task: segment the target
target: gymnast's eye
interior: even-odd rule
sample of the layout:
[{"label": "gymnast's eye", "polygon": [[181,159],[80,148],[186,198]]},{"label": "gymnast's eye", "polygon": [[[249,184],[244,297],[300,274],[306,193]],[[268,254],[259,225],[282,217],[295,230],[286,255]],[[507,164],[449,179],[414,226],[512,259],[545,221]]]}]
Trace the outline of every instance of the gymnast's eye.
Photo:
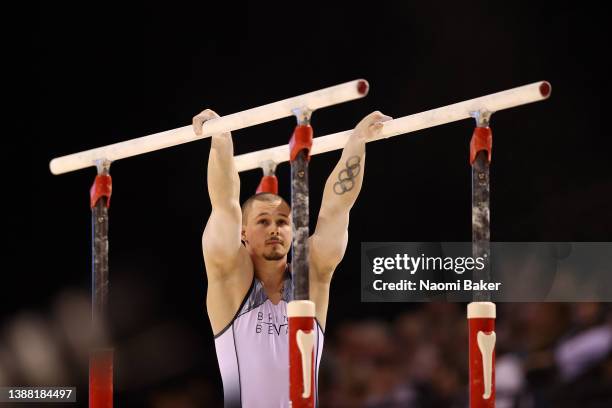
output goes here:
[{"label": "gymnast's eye", "polygon": [[260,219],[258,222],[258,224],[266,225],[268,224],[268,220],[264,219]]}]

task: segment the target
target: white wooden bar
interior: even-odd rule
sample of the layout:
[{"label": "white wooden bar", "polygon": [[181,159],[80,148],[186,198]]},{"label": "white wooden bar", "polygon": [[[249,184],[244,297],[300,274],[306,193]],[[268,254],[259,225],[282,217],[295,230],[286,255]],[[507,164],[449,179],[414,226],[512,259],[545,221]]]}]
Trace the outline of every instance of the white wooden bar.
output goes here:
[{"label": "white wooden bar", "polygon": [[[491,113],[506,109],[547,99],[551,92],[551,86],[546,80],[476,98],[392,120],[385,123],[379,136],[369,141],[387,138],[464,119],[470,118],[472,112],[485,110]],[[239,172],[261,167],[265,162],[270,160],[278,164],[289,160],[289,145],[284,145],[235,156],[236,167]],[[350,130],[314,138],[310,155],[314,155],[340,149],[344,147],[352,131]]]},{"label": "white wooden bar", "polygon": [[293,109],[305,108],[313,110],[345,102],[363,97],[367,94],[369,86],[366,80],[360,79],[345,83],[247,110],[232,114],[208,121],[204,124],[202,136],[195,135],[191,125],[178,128],[73,154],[52,159],[50,163],[50,171],[56,175],[96,165],[96,161],[103,160],[113,161],[205,138],[218,133],[236,130],[294,115]]}]

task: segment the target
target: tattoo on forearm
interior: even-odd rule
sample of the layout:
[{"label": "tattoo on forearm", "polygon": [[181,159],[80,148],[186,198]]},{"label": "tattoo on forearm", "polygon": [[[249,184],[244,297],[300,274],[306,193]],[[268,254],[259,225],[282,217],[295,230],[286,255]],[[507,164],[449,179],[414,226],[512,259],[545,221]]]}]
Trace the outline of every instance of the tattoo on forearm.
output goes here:
[{"label": "tattoo on forearm", "polygon": [[338,181],[335,183],[333,188],[335,193],[339,195],[343,194],[353,189],[355,183],[354,179],[359,175],[361,167],[360,165],[361,159],[359,156],[351,156],[346,162],[346,168],[342,169],[338,175]]}]

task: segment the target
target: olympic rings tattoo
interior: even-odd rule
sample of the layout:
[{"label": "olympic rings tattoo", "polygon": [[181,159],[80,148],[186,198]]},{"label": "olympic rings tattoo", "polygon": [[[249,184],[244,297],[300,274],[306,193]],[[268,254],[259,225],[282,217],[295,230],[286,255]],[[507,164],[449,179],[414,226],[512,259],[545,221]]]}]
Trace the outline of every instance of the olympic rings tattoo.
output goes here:
[{"label": "olympic rings tattoo", "polygon": [[338,178],[339,181],[335,183],[333,188],[335,193],[339,195],[343,194],[353,189],[355,183],[354,180],[360,172],[360,162],[361,160],[359,156],[352,156],[347,160],[346,164],[346,168],[341,170],[339,173]]}]

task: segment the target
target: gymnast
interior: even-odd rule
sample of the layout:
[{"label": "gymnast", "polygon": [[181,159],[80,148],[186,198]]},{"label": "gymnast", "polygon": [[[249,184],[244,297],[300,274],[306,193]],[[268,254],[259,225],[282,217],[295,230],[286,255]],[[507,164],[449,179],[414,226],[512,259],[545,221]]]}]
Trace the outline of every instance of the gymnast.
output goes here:
[{"label": "gymnast", "polygon": [[[291,208],[281,196],[270,193],[260,193],[250,197],[240,206],[239,199],[240,183],[234,160],[231,133],[212,135],[207,174],[208,188],[212,209],[202,237],[203,252],[208,283],[206,306],[215,339],[215,344],[223,385],[225,407],[289,407],[289,367],[287,303],[293,299],[290,267],[286,260],[292,241]],[[315,231],[309,238],[309,264],[310,298],[316,305],[315,376],[317,380],[328,306],[330,282],[335,269],[342,259],[348,242],[349,213],[361,189],[365,160],[365,143],[378,135],[389,117],[377,111],[364,117],[354,129],[344,148],[340,159],[326,182]],[[192,118],[196,135],[202,135],[204,122],[219,117],[213,110],[207,109]]]}]

